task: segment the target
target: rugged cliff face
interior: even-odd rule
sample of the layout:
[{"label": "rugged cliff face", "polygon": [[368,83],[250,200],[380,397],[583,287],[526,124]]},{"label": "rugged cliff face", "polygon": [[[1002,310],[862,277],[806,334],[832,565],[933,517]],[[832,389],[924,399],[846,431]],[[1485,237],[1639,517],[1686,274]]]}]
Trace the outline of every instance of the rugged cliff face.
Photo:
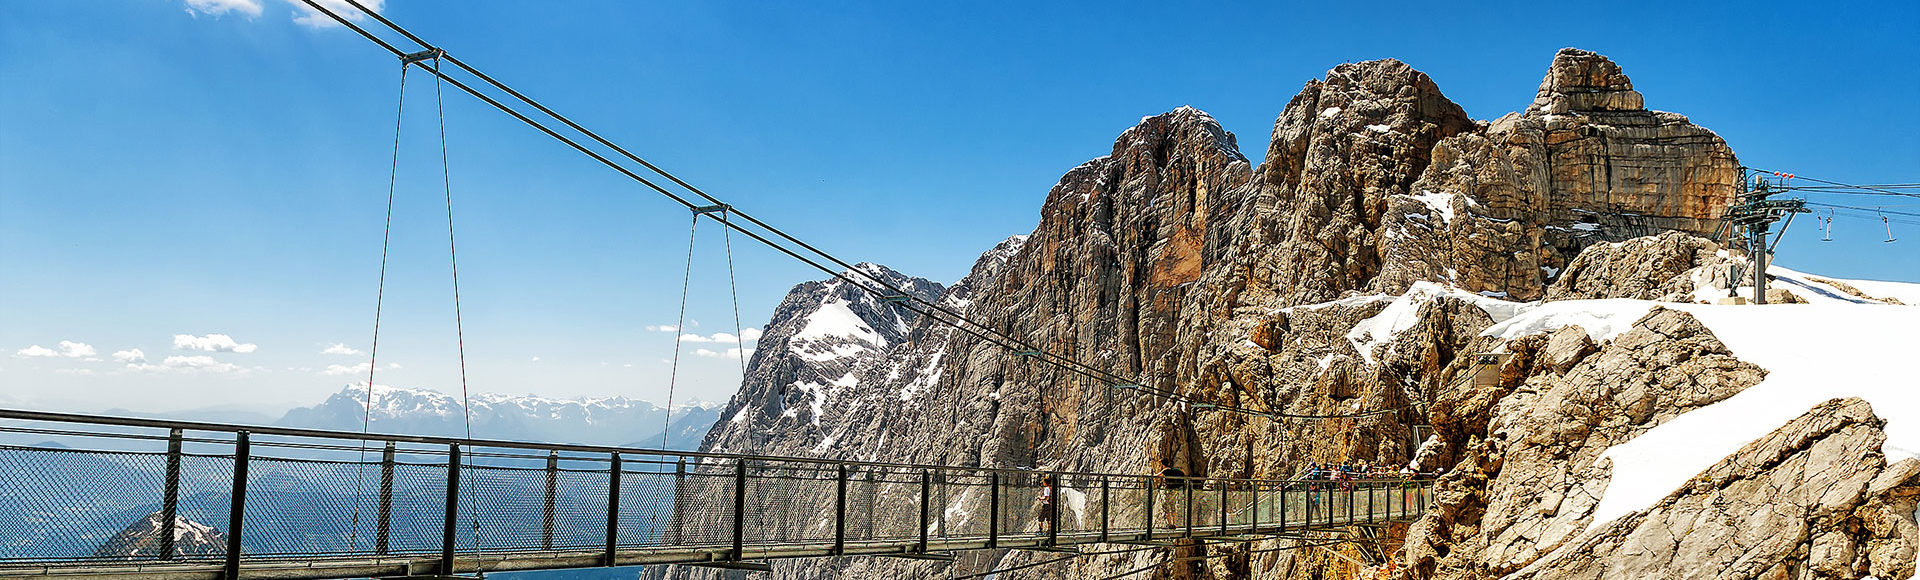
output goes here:
[{"label": "rugged cliff face", "polygon": [[[1490,577],[1526,569],[1546,577],[1567,550],[1589,545],[1586,557],[1653,566],[1658,557],[1585,532],[1608,479],[1603,450],[1678,415],[1739,393],[1765,372],[1739,360],[1685,312],[1655,312],[1628,328],[1486,333],[1527,306],[1511,300],[1626,297],[1693,300],[1702,288],[1725,288],[1730,257],[1700,238],[1734,195],[1738,165],[1724,141],[1678,115],[1647,110],[1620,68],[1599,55],[1567,48],[1556,55],[1532,107],[1490,123],[1473,121],[1425,75],[1393,59],[1341,65],[1291,99],[1276,122],[1265,163],[1254,169],[1240,153],[1234,136],[1192,107],[1147,118],[1118,137],[1110,154],[1069,170],[1049,193],[1032,236],[1003,244],[942,298],[987,325],[1097,368],[1201,402],[1330,417],[1388,410],[1365,417],[1273,420],[1197,409],[1037,364],[975,337],[919,323],[847,366],[775,374],[776,328],[801,315],[782,306],[743,389],[707,439],[709,449],[826,455],[954,465],[1144,473],[1177,466],[1189,474],[1285,478],[1307,462],[1360,460],[1449,470],[1436,508],[1417,524],[1379,531],[1380,541],[1309,550],[1282,550],[1291,540],[1177,548],[1182,560],[1155,568],[1154,578],[1338,578],[1391,570],[1412,577]],[[1841,535],[1821,546],[1854,549],[1847,562],[1911,562],[1913,539],[1907,480],[1889,474],[1879,490],[1821,504],[1820,511],[1878,509],[1866,515],[1830,517],[1808,528]],[[975,572],[1051,559],[1028,552],[972,553],[951,564],[859,559],[775,563],[778,576],[910,577]],[[1006,573],[1002,577],[1099,577],[1166,560],[1165,552],[1092,556]],[[1713,497],[1739,495],[1731,481],[1791,472],[1778,461],[1740,461],[1713,485],[1673,501],[1704,514]],[[849,384],[820,400],[791,394],[835,380]],[[1847,464],[1880,474],[1878,451],[1859,451]],[[1649,516],[1608,524],[1631,538]],[[1877,428],[1855,408],[1842,423],[1869,431]],[[1808,427],[1799,442],[1847,430]],[[1492,367],[1470,362],[1490,351],[1503,353]],[[1415,442],[1414,427],[1427,425],[1435,436]],[[1612,245],[1663,229],[1678,233]]]}]

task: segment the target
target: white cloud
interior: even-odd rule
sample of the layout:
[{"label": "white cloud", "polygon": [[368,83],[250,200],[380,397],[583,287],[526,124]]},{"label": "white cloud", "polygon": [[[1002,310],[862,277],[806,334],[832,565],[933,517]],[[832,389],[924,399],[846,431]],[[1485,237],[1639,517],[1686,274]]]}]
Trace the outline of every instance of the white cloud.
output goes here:
[{"label": "white cloud", "polygon": [[762,330],[755,328],[749,328],[741,331],[739,337],[732,333],[719,332],[709,335],[703,335],[692,333],[685,333],[680,335],[679,340],[683,342],[700,343],[734,343],[755,341],[763,335]]},{"label": "white cloud", "polygon": [[[354,365],[345,365],[333,364],[320,371],[319,374],[327,376],[333,376],[355,374],[353,375],[369,373],[372,364],[364,362]],[[390,370],[402,368],[400,364],[396,363],[390,363],[382,368]]]},{"label": "white cloud", "polygon": [[[702,348],[697,350],[693,353],[698,356],[714,358],[731,358],[738,359],[742,358],[743,351],[738,348],[729,348],[722,352],[718,352],[708,349]],[[743,352],[749,356],[753,353],[755,349],[749,348]]]},{"label": "white cloud", "polygon": [[[325,28],[339,25],[333,18],[316,10],[311,6],[300,0],[288,0],[297,10],[293,22],[312,28]],[[328,11],[341,16],[348,20],[358,22],[365,19],[366,15],[344,0],[316,0]],[[375,12],[383,11],[384,0],[359,0],[360,4]]]},{"label": "white cloud", "polygon": [[92,356],[97,353],[96,349],[92,346],[84,343],[62,340],[58,345],[61,357],[74,358]]},{"label": "white cloud", "polygon": [[322,354],[345,355],[349,356],[362,354],[362,351],[357,350],[342,343],[336,343],[327,347],[321,351]]},{"label": "white cloud", "polygon": [[192,350],[216,352],[250,353],[257,349],[257,345],[249,343],[238,343],[229,335],[216,333],[212,333],[204,336],[195,336],[188,334],[177,334],[173,336],[173,348],[181,350]]},{"label": "white cloud", "polygon": [[146,360],[144,352],[138,348],[133,348],[128,350],[116,351],[111,356],[115,361],[124,363],[143,362]]},{"label": "white cloud", "polygon": [[55,373],[60,374],[86,376],[91,376],[96,373],[90,369],[71,369],[63,368],[61,369],[55,369]]},{"label": "white cloud", "polygon": [[98,353],[93,346],[83,343],[63,340],[57,344],[57,349],[51,349],[36,344],[16,351],[15,356],[26,358],[47,357],[61,357],[72,358],[91,357]]},{"label": "white cloud", "polygon": [[258,17],[262,11],[262,6],[259,0],[185,0],[189,14],[218,16],[231,12],[243,13],[249,17]]},{"label": "white cloud", "polygon": [[532,356],[530,360],[530,362],[537,362],[541,361],[541,357],[537,356]]},{"label": "white cloud", "polygon": [[38,345],[33,345],[16,351],[15,356],[26,358],[49,357],[55,357],[60,355],[57,351]]},{"label": "white cloud", "polygon": [[246,369],[234,364],[219,361],[207,355],[197,355],[187,356],[177,355],[166,357],[160,364],[140,363],[129,363],[126,368],[130,370],[142,372],[175,372],[192,374],[197,373],[210,373],[214,374],[246,372]]},{"label": "white cloud", "polygon": [[680,327],[673,325],[649,325],[645,327],[645,330],[653,332],[677,332]]}]

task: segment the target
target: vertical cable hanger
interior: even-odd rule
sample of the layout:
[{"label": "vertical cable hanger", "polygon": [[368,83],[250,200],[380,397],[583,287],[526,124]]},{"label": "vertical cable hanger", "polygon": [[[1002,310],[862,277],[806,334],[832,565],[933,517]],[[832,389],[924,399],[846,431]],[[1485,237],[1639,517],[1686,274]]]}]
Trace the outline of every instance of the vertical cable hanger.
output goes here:
[{"label": "vertical cable hanger", "polygon": [[683,285],[678,317],[676,321],[675,330],[674,349],[670,364],[669,391],[666,406],[666,415],[663,421],[662,441],[661,446],[664,448],[669,437],[674,393],[677,381],[677,368],[680,357],[682,337],[685,333],[686,308],[690,284],[690,280],[698,222],[700,214],[696,209],[690,221],[689,239],[685,270],[683,276]]},{"label": "vertical cable hanger", "polygon": [[[370,420],[374,394],[374,377],[377,366],[377,359],[380,325],[384,299],[384,280],[387,268],[397,176],[397,168],[403,117],[405,85],[409,63],[402,62],[396,110],[396,119],[390,169],[389,192],[383,229],[382,248],[376,295],[376,304],[369,358],[368,378],[366,384],[366,397],[363,407],[363,426],[359,454],[360,471],[364,472],[366,451],[366,436],[370,431]],[[354,496],[356,501],[349,529],[349,546],[357,550],[357,534],[361,507],[359,502],[365,490],[363,473],[356,475]]]}]

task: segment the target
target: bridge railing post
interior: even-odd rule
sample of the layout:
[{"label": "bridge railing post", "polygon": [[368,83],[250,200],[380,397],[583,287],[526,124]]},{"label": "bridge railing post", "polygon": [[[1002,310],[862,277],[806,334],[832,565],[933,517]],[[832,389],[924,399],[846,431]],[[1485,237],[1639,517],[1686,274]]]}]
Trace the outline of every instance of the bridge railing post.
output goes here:
[{"label": "bridge railing post", "polygon": [[558,477],[558,450],[550,450],[546,459],[545,472],[545,489],[543,504],[542,544],[543,549],[552,550],[555,521],[555,506]]},{"label": "bridge railing post", "polygon": [[1222,479],[1214,480],[1219,489],[1220,503],[1219,515],[1220,521],[1219,523],[1220,531],[1223,536],[1227,534],[1229,523],[1229,505],[1228,480]]},{"label": "bridge railing post", "polygon": [[1150,477],[1142,480],[1144,489],[1145,503],[1144,523],[1145,533],[1144,539],[1150,541],[1153,536],[1154,526],[1157,520],[1157,513],[1155,509],[1155,493],[1156,481]]},{"label": "bridge railing post", "polygon": [[386,555],[390,547],[390,536],[394,473],[396,462],[396,442],[386,441],[382,453],[380,482],[377,513],[375,552],[378,555]]},{"label": "bridge railing post", "polygon": [[616,451],[610,454],[608,501],[606,512],[603,565],[608,566],[615,565],[619,528],[619,513],[623,466],[622,455]]},{"label": "bridge railing post", "polygon": [[1197,484],[1193,478],[1186,478],[1183,486],[1185,511],[1186,537],[1193,537],[1195,519],[1194,488]]},{"label": "bridge railing post", "polygon": [[244,510],[248,478],[248,466],[250,459],[250,435],[248,431],[240,430],[236,434],[230,507],[227,551],[222,579],[233,580],[239,577],[239,567],[242,554],[242,543],[244,520]]},{"label": "bridge railing post", "polygon": [[1047,542],[1048,546],[1058,546],[1058,530],[1060,519],[1060,501],[1064,490],[1059,476],[1056,472],[1043,475],[1043,483],[1048,491],[1043,509],[1046,509]]},{"label": "bridge railing post", "polygon": [[685,482],[687,465],[685,457],[679,457],[676,462],[669,517],[667,544],[672,545],[680,543],[684,536],[685,515],[684,510],[686,503],[687,488]]},{"label": "bridge railing post", "polygon": [[834,518],[835,523],[834,532],[834,542],[832,551],[833,555],[844,555],[845,545],[847,502],[848,476],[848,466],[843,463],[836,465],[836,494]]},{"label": "bridge railing post", "polygon": [[1279,532],[1284,534],[1288,522],[1287,515],[1287,492],[1291,482],[1283,481],[1280,485],[1278,497],[1279,508],[1278,512]]},{"label": "bridge railing post", "polygon": [[928,548],[928,535],[931,524],[931,476],[929,470],[921,468],[919,474],[920,509],[919,520],[917,552],[924,554]]},{"label": "bridge railing post", "polygon": [[171,560],[174,556],[180,470],[182,454],[183,430],[175,427],[169,431],[161,514],[161,528],[159,557],[164,560]]},{"label": "bridge railing post", "polygon": [[440,566],[437,573],[444,576],[451,576],[454,572],[454,558],[456,546],[462,450],[458,443],[451,443],[449,447],[444,505],[443,531]]},{"label": "bridge railing post", "polygon": [[991,471],[989,481],[989,532],[987,548],[997,548],[999,531],[1001,474],[997,471]]},{"label": "bridge railing post", "polygon": [[1260,510],[1261,506],[1259,492],[1260,482],[1255,480],[1249,479],[1248,484],[1249,496],[1251,508],[1251,513],[1249,519],[1249,527],[1251,531],[1257,533],[1260,525]]},{"label": "bridge railing post", "polygon": [[736,463],[734,482],[732,529],[732,539],[731,560],[738,561],[744,559],[745,498],[747,483],[748,459],[740,458]]},{"label": "bridge railing post", "polygon": [[1110,536],[1110,481],[1108,476],[1102,475],[1100,479],[1101,491],[1100,533],[1099,537],[1099,541],[1103,543],[1108,541]]}]

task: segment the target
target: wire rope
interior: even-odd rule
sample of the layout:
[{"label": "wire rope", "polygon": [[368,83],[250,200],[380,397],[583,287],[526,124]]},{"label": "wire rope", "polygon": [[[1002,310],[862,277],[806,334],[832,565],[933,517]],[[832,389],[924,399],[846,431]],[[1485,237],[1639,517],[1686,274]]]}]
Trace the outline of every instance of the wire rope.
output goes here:
[{"label": "wire rope", "polygon": [[[374,378],[377,367],[377,358],[380,326],[384,299],[384,280],[387,268],[397,177],[397,168],[404,109],[404,99],[406,79],[409,67],[402,63],[397,100],[388,196],[383,231],[380,265],[376,293],[376,305],[369,356],[369,364],[365,403],[363,407],[363,436],[370,432],[370,420],[374,394]],[[359,446],[359,458],[362,473],[356,476],[354,496],[356,500],[349,529],[349,546],[357,550],[357,534],[364,495],[365,476],[364,471],[367,440],[363,438]]]},{"label": "wire rope", "polygon": [[663,434],[662,447],[664,448],[669,437],[675,386],[677,381],[677,369],[681,351],[682,338],[685,334],[686,309],[688,298],[695,243],[700,214],[695,213],[691,220],[685,272],[683,276],[683,285],[678,317],[675,327],[674,351],[670,365],[669,390],[666,406],[666,416],[663,422]]}]

